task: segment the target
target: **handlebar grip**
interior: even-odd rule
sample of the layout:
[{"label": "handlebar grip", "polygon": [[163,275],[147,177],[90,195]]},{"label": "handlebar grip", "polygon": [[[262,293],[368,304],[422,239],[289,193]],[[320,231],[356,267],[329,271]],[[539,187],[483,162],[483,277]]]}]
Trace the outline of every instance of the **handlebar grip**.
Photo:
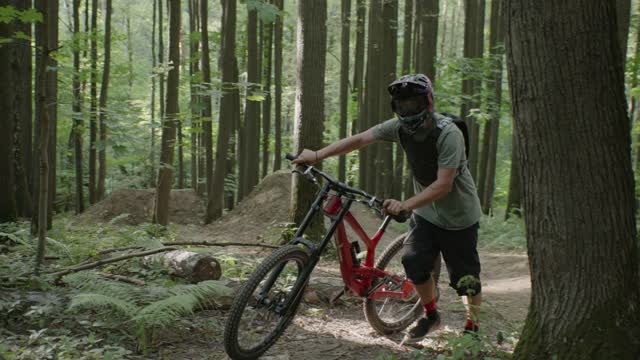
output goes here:
[{"label": "handlebar grip", "polygon": [[297,157],[290,153],[287,153],[285,156],[286,159],[290,161],[292,161],[296,159]]},{"label": "handlebar grip", "polygon": [[396,215],[390,215],[392,219],[396,221],[396,222],[403,223],[407,221],[410,218],[411,214],[412,213],[404,210],[403,211]]}]

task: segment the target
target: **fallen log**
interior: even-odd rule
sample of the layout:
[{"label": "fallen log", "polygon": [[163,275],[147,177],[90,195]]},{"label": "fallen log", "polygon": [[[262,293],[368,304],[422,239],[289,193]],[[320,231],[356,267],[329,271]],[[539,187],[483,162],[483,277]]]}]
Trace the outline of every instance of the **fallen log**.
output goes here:
[{"label": "fallen log", "polygon": [[249,243],[227,242],[216,242],[218,243],[212,242],[203,241],[197,242],[187,242],[175,241],[173,242],[163,242],[163,245],[168,246],[217,246],[222,247],[229,246],[252,247],[259,247],[278,249],[281,246],[267,244]]},{"label": "fallen log", "polygon": [[107,273],[98,273],[99,276],[113,280],[122,282],[134,285],[142,286],[146,285],[145,281],[138,279],[130,277],[119,275]]},{"label": "fallen log", "polygon": [[140,257],[158,253],[176,250],[176,248],[170,247],[164,247],[135,253],[132,253],[116,257],[103,259],[90,263],[82,264],[70,267],[57,272],[49,273],[48,275],[59,277],[72,273],[94,268],[102,265],[120,261],[136,257]]},{"label": "fallen log", "polygon": [[193,283],[209,280],[217,280],[221,277],[222,271],[221,267],[218,261],[210,255],[182,250],[175,250],[163,254],[159,254],[148,256],[143,259],[143,263],[147,265],[158,263],[164,266],[172,269],[175,275],[184,278]]}]

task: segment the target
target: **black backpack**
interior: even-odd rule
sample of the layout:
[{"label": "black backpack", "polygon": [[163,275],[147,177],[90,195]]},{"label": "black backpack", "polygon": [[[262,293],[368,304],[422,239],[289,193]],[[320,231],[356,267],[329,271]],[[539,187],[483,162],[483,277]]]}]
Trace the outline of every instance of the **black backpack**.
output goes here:
[{"label": "black backpack", "polygon": [[459,128],[463,135],[465,144],[465,151],[467,159],[469,161],[470,144],[469,135],[469,131],[466,122],[459,117],[455,115],[445,112],[441,112],[440,114],[452,120],[453,123]]}]

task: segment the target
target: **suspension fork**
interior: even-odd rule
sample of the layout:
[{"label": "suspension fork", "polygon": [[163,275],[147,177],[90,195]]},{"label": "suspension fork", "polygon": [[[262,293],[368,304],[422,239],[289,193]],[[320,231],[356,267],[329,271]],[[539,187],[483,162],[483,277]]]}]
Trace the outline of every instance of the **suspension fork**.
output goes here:
[{"label": "suspension fork", "polygon": [[[328,195],[330,188],[330,184],[326,183],[320,191],[317,196],[302,222],[301,225],[296,232],[293,240],[288,245],[296,245],[300,243],[309,248],[314,255],[316,249],[314,243],[302,239],[302,235],[311,222],[314,217],[322,208],[322,204]],[[270,274],[265,284],[260,292],[256,297],[259,303],[264,299],[287,263],[282,263]]]},{"label": "suspension fork", "polygon": [[[325,250],[339,225],[342,221],[346,213],[348,212],[353,201],[352,199],[347,199],[340,211],[335,217],[332,217],[332,221],[329,229],[322,241],[319,247],[313,250],[308,264],[303,269],[295,283],[291,292],[283,303],[277,306],[275,310],[276,314],[281,314],[289,309],[290,305],[299,299],[308,280],[311,273],[317,264],[323,251]],[[299,243],[294,240],[292,243]]]}]

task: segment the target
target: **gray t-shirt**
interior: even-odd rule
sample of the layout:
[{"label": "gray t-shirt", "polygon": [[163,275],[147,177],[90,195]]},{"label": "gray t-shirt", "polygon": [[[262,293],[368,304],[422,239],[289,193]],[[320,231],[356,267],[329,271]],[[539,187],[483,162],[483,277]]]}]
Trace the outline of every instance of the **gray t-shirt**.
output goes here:
[{"label": "gray t-shirt", "polygon": [[[474,182],[467,165],[464,138],[461,131],[453,122],[449,122],[444,116],[434,112],[434,118],[439,124],[444,126],[436,144],[438,155],[438,168],[456,168],[457,172],[451,192],[443,198],[425,206],[414,210],[416,214],[439,227],[450,230],[457,230],[466,228],[478,222],[481,216],[480,202]],[[399,131],[401,124],[397,118],[393,118],[375,126],[372,129],[375,139],[383,141],[400,142]],[[414,179],[414,187],[416,194],[424,190],[424,186]]]}]

